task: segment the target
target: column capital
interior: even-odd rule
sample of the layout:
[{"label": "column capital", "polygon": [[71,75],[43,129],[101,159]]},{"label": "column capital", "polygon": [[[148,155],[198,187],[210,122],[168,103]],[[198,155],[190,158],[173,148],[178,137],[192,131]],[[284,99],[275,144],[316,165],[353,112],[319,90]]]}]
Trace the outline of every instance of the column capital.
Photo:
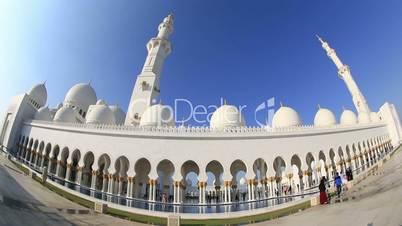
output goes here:
[{"label": "column capital", "polygon": [[202,188],[206,187],[206,184],[208,183],[200,181],[199,183],[198,181],[198,185],[201,189]]}]

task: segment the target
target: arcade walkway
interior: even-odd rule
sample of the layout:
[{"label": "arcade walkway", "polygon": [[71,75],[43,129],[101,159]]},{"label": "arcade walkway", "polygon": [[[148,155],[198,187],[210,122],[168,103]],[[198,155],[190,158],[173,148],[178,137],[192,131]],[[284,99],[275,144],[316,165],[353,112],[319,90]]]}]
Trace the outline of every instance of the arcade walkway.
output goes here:
[{"label": "arcade walkway", "polygon": [[279,225],[284,226],[296,225],[301,226],[319,226],[323,225],[330,226],[347,225],[360,226],[391,226],[402,225],[402,147],[400,147],[398,152],[389,162],[385,164],[383,170],[378,172],[378,175],[372,175],[353,188],[343,196],[348,198],[350,201],[323,206],[315,207],[302,212],[275,220],[253,224],[255,226]]},{"label": "arcade walkway", "polygon": [[28,225],[32,226],[39,225],[56,225],[60,226],[69,225],[111,225],[115,226],[122,225],[143,225],[143,224],[131,222],[105,215],[97,214],[92,211],[61,197],[45,188],[28,177],[23,175],[11,162],[7,161],[3,155],[0,155],[0,226],[11,226]]}]

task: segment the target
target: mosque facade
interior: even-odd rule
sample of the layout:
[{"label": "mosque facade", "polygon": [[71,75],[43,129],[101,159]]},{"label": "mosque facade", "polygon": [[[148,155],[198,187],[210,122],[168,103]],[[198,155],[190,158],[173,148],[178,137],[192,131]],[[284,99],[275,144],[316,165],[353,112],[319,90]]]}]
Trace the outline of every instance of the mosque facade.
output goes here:
[{"label": "mosque facade", "polygon": [[[212,195],[215,203],[231,203],[237,201],[256,201],[287,194],[292,186],[291,195],[315,188],[323,175],[332,180],[335,172],[344,174],[348,167],[357,174],[376,162],[401,143],[402,133],[400,121],[394,105],[386,102],[376,111],[372,111],[354,79],[348,66],[343,63],[328,43],[318,37],[324,50],[337,67],[339,76],[345,83],[350,92],[356,111],[344,109],[339,119],[328,109],[320,107],[315,116],[313,125],[304,125],[297,111],[288,106],[281,106],[274,114],[271,126],[249,127],[236,106],[224,104],[215,111],[211,118],[209,127],[176,126],[170,108],[153,102],[160,94],[160,78],[164,61],[172,50],[169,38],[173,31],[173,17],[169,14],[159,26],[157,35],[146,44],[148,54],[141,72],[137,78],[126,114],[118,105],[110,105],[104,100],[99,100],[91,84],[77,84],[68,91],[63,102],[54,108],[47,107],[47,91],[44,83],[36,85],[29,91],[13,98],[3,118],[0,142],[15,156],[28,165],[39,170],[46,169],[49,174],[63,181],[97,192],[136,199],[149,203],[162,201],[179,205],[190,203],[205,205]],[[192,185],[188,178],[189,173],[195,175],[197,183]]]}]

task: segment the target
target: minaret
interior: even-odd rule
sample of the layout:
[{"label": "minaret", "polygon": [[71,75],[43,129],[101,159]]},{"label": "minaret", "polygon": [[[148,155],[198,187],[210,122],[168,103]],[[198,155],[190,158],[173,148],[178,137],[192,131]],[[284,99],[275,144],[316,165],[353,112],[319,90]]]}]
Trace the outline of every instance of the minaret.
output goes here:
[{"label": "minaret", "polygon": [[155,100],[159,96],[160,90],[159,84],[161,71],[166,57],[171,53],[171,44],[168,39],[173,30],[173,15],[169,14],[158,27],[158,35],[150,40],[146,45],[148,53],[142,71],[138,76],[134,87],[129,105],[125,122],[126,125],[137,125],[139,122],[143,113]]},{"label": "minaret", "polygon": [[330,47],[328,43],[323,40],[322,38],[317,35],[318,40],[321,42],[322,46],[327,53],[328,57],[333,61],[336,66],[338,70],[338,74],[340,78],[344,80],[348,89],[352,96],[354,104],[359,114],[364,112],[369,114],[370,113],[370,109],[366,100],[353,78],[351,74],[349,66],[346,65],[342,63],[342,62],[338,57],[335,51]]}]

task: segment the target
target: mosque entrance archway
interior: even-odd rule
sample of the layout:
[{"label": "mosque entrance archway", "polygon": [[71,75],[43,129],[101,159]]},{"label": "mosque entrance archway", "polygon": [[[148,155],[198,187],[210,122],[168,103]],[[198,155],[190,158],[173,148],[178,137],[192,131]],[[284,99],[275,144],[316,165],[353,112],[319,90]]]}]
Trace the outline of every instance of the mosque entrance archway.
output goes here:
[{"label": "mosque entrance archway", "polygon": [[149,175],[149,174],[151,170],[151,165],[149,161],[145,158],[142,158],[136,161],[134,168],[135,172],[135,182],[134,195],[132,195],[136,198],[140,198],[147,199],[149,198],[148,193],[149,189],[148,181],[150,180]]}]

